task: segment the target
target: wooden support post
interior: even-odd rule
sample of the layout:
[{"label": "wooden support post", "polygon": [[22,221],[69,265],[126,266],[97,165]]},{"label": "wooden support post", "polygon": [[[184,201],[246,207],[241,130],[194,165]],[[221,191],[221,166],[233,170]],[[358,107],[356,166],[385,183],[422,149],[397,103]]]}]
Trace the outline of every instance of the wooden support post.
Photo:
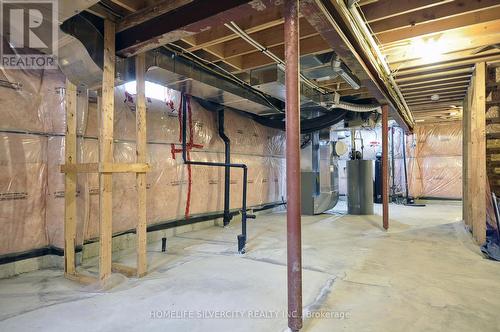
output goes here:
[{"label": "wooden support post", "polygon": [[[113,163],[113,133],[114,111],[114,89],[115,67],[115,26],[113,22],[106,20],[104,22],[104,49],[103,70],[102,93],[102,107],[100,119],[99,134],[99,163]],[[112,189],[113,185],[112,178],[112,173],[99,173],[100,203],[99,221],[100,225],[99,270],[99,279],[102,281],[111,275],[112,256]]]},{"label": "wooden support post", "polygon": [[382,107],[382,188],[383,210],[383,227],[386,231],[389,227],[389,187],[388,164],[388,157],[389,153],[388,144],[388,118],[389,108],[387,104]]},{"label": "wooden support post", "polygon": [[486,104],[485,100],[486,86],[486,63],[477,63],[473,76],[464,107],[463,123],[464,143],[463,159],[464,169],[463,179],[464,183],[463,187],[464,193],[464,221],[472,230],[473,236],[476,242],[480,245],[484,244],[486,235],[486,151],[485,120]]},{"label": "wooden support post", "polygon": [[[76,197],[77,173],[65,173],[65,193],[64,197],[65,201],[64,236],[65,237],[64,248],[65,274],[72,275],[76,274],[75,255],[76,227],[76,218],[77,214],[76,205]],[[77,114],[76,99],[77,97],[76,86],[68,80],[66,80],[65,101],[66,123],[65,148],[65,165],[71,165],[76,164],[77,135],[77,130],[76,126],[77,120]]]},{"label": "wooden support post", "polygon": [[469,223],[471,219],[469,213],[470,215],[470,210],[468,208],[468,204],[470,200],[468,191],[469,175],[469,146],[470,138],[469,134],[470,130],[469,126],[470,122],[469,120],[470,104],[470,97],[468,92],[464,99],[463,105],[462,128],[462,218],[466,227],[470,227]]},{"label": "wooden support post", "polygon": [[[136,56],[136,85],[137,89],[136,108],[136,163],[146,163],[147,153],[146,111],[145,90],[145,54],[141,53]],[[137,215],[138,221],[136,229],[137,243],[137,276],[140,277],[146,274],[147,270],[147,234],[146,194],[146,173],[136,173],[137,199]]]}]

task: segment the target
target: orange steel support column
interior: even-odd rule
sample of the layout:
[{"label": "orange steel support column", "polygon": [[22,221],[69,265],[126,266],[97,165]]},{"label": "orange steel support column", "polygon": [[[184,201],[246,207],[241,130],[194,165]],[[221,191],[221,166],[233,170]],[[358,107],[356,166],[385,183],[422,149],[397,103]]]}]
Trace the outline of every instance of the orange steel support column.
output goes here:
[{"label": "orange steel support column", "polygon": [[302,327],[302,274],[301,251],[301,205],[300,196],[301,192],[300,165],[300,116],[299,57],[299,31],[298,0],[284,0],[284,19],[285,53],[286,117],[286,166],[287,188],[287,259],[288,281],[288,327],[293,331],[299,331]]},{"label": "orange steel support column", "polygon": [[388,157],[389,153],[388,148],[388,116],[389,108],[387,104],[382,107],[382,187],[383,209],[383,227],[386,231],[389,227],[389,188],[388,165]]}]

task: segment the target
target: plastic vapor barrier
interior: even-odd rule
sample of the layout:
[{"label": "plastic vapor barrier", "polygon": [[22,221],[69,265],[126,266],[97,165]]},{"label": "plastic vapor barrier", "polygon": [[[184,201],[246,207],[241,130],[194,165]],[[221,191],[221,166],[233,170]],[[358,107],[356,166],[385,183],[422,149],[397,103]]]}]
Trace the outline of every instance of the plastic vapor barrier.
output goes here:
[{"label": "plastic vapor barrier", "polygon": [[415,127],[413,135],[406,137],[407,147],[408,179],[410,195],[417,198],[420,197],[439,198],[462,199],[462,126],[460,121],[455,121],[421,125]]},{"label": "plastic vapor barrier", "polygon": [[[0,255],[19,252],[51,245],[62,248],[64,239],[63,221],[64,213],[64,176],[60,171],[60,165],[64,163],[64,136],[65,128],[64,87],[65,77],[58,71],[1,71],[0,106],[0,222]],[[178,116],[180,93],[167,89],[166,100],[147,99],[148,162],[153,167],[147,175],[147,216],[149,225],[184,218],[187,204],[191,215],[223,210],[224,184],[224,169],[220,167],[192,166],[191,199],[187,202],[189,186],[187,168],[183,163],[181,153],[174,150],[181,148]],[[284,132],[262,126],[234,112],[225,111],[225,131],[231,142],[231,162],[248,164],[248,207],[284,200],[285,192]],[[135,96],[127,93],[124,86],[115,88],[114,161],[121,163],[135,163]],[[218,135],[216,114],[204,109],[192,100],[192,130],[195,146],[190,153],[190,160],[224,162],[224,145]],[[77,245],[99,235],[99,189],[98,174],[78,174],[77,193]],[[136,203],[135,174],[115,173],[113,177],[113,233],[136,228]],[[78,115],[78,137],[77,151],[79,163],[98,162],[98,103],[86,103],[86,94],[80,90],[77,103]],[[242,170],[231,170],[231,208],[240,208],[242,193]]]},{"label": "plastic vapor barrier", "polygon": [[[456,199],[462,199],[462,129],[460,121],[416,125],[413,134],[406,137],[406,153],[409,195],[414,197]],[[377,127],[373,129],[356,130],[356,149],[360,151],[363,145],[363,159],[375,160],[376,153],[381,151],[381,128]],[[405,194],[405,185],[403,155],[403,131],[399,128],[394,128],[394,181],[396,193]],[[346,162],[348,155],[346,154],[339,159],[340,190],[341,194],[346,194]],[[343,140],[350,148],[351,144],[351,138],[346,136]],[[391,149],[391,142],[389,138],[389,149]],[[392,178],[389,183],[392,187]]]}]

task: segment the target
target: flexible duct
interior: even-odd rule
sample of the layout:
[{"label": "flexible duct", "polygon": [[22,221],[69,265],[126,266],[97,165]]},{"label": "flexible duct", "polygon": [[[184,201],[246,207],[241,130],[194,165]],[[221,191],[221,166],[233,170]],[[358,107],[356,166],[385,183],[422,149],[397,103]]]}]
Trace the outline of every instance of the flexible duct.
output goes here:
[{"label": "flexible duct", "polygon": [[348,111],[364,113],[365,112],[374,112],[381,113],[381,106],[377,104],[358,104],[340,101],[331,106],[331,109],[338,108],[340,108]]}]

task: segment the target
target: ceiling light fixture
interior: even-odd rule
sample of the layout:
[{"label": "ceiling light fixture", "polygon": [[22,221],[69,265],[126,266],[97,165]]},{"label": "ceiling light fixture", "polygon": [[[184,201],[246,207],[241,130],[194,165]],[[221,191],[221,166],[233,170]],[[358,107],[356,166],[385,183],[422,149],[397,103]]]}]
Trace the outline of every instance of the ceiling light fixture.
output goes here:
[{"label": "ceiling light fixture", "polygon": [[446,44],[443,40],[439,40],[438,41],[439,37],[435,37],[433,38],[429,38],[425,39],[421,38],[412,41],[411,52],[415,57],[422,58],[426,62],[430,63],[439,61],[442,57],[443,53],[445,52],[445,48]]}]

